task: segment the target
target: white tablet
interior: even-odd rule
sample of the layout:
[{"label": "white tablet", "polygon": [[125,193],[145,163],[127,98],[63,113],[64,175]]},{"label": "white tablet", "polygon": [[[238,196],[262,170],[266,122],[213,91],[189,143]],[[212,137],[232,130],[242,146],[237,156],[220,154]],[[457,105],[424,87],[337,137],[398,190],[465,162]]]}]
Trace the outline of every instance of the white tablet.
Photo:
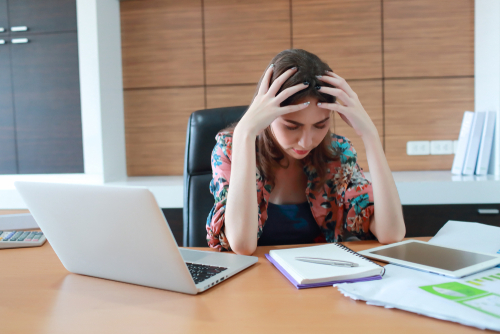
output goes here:
[{"label": "white tablet", "polygon": [[358,252],[360,254],[369,258],[410,268],[420,270],[431,272],[442,275],[458,278],[482,271],[500,264],[500,255],[496,255],[469,251],[436,245],[418,240],[408,240],[401,242],[370,249]]}]

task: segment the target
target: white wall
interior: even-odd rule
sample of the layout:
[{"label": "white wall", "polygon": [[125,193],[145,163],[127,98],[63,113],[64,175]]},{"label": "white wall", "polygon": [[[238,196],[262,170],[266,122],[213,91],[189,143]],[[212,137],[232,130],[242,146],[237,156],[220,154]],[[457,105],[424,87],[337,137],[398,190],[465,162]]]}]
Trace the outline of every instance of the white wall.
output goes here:
[{"label": "white wall", "polygon": [[83,137],[84,161],[84,170],[86,175],[102,177],[103,182],[126,179],[126,167],[124,121],[121,49],[120,5],[118,0],[77,0],[78,38]]}]

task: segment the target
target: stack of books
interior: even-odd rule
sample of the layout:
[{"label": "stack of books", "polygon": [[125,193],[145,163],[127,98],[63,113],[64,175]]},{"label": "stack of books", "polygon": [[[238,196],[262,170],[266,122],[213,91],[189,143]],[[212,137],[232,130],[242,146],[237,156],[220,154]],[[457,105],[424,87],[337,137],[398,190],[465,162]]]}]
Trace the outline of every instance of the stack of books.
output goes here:
[{"label": "stack of books", "polygon": [[500,136],[498,123],[500,123],[498,112],[492,111],[485,112],[481,111],[474,112],[465,111],[459,135],[458,144],[456,150],[452,168],[452,174],[463,175],[487,175],[489,170],[491,174],[500,175]]}]

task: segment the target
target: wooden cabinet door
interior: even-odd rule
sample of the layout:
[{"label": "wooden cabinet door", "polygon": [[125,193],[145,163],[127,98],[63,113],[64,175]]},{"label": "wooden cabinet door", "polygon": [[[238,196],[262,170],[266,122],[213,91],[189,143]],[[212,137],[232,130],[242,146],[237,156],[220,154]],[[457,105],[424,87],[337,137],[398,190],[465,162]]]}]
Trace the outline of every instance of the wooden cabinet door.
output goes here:
[{"label": "wooden cabinet door", "polygon": [[14,102],[15,108],[18,162],[18,170],[19,174],[44,173],[83,173],[83,156],[79,77],[77,36],[76,32],[67,33],[34,35],[22,35],[18,37],[27,37],[30,41],[25,44],[11,44]]},{"label": "wooden cabinet door", "polygon": [[0,0],[0,39],[4,39],[4,37],[9,30],[8,16],[7,13],[7,0]]},{"label": "wooden cabinet door", "polygon": [[8,0],[8,11],[10,27],[23,26],[29,27],[27,33],[31,33],[72,31],[76,31],[77,27],[76,10],[76,0]]},{"label": "wooden cabinet door", "polygon": [[11,66],[9,44],[0,44],[0,174],[17,174],[16,157],[15,137],[14,120],[14,116],[11,81]]}]

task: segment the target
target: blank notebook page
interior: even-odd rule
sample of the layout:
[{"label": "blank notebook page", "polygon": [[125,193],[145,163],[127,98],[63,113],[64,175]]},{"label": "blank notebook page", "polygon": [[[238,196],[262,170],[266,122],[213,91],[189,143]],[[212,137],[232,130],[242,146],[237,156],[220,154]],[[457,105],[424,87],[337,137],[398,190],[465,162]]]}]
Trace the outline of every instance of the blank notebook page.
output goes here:
[{"label": "blank notebook page", "polygon": [[[288,249],[270,251],[270,256],[278,262],[295,280],[301,284],[306,284],[327,281],[359,278],[372,276],[381,274],[384,268],[364,258],[339,244],[332,243],[325,245]],[[343,267],[319,264],[305,262],[296,260],[295,257],[307,257],[324,258],[358,263],[359,267]]]}]

